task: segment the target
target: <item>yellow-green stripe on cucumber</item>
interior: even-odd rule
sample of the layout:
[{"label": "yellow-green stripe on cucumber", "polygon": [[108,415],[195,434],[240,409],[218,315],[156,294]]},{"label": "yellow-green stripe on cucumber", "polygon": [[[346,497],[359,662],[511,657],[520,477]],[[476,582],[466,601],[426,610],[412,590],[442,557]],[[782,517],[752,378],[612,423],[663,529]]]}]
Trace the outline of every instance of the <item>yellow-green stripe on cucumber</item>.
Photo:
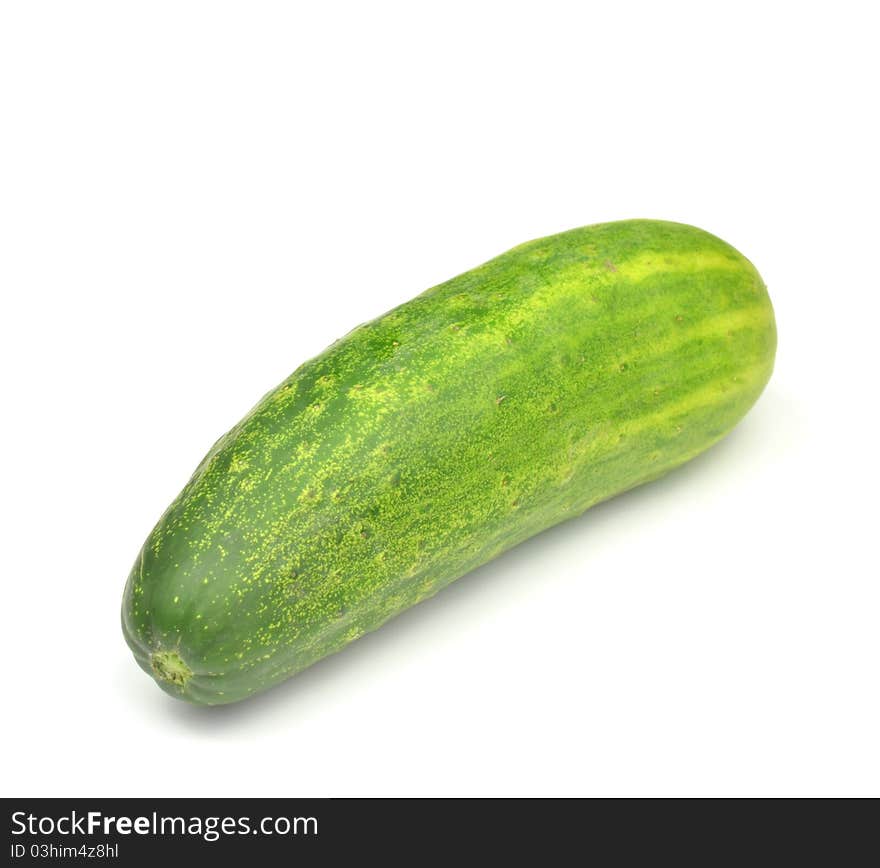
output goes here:
[{"label": "yellow-green stripe on cucumber", "polygon": [[507,549],[617,493],[658,477],[701,452],[730,431],[759,396],[772,371],[776,342],[773,311],[763,282],[752,264],[728,244],[695,227],[661,221],[631,220],[581,228],[521,245],[359,327],[297,370],[216,443],[149,535],[128,578],[122,608],[123,632],[140,665],[170,694],[204,705],[235,702],[274,685],[345,645]]}]

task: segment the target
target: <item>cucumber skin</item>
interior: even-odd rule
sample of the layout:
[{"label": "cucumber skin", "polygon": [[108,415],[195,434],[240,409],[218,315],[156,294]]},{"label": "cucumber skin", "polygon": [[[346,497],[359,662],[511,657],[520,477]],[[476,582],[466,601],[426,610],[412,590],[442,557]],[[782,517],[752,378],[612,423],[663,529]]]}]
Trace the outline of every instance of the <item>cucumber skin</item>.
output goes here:
[{"label": "cucumber skin", "polygon": [[149,535],[129,576],[123,599],[123,632],[139,663],[169,694],[204,705],[239,701],[297,673],[525,539],[611,496],[661,476],[724,437],[754,403],[772,373],[776,344],[775,321],[765,286],[752,264],[725,242],[695,227],[659,221],[634,220],[588,226],[523,244],[358,328],[298,369],[217,442]]}]

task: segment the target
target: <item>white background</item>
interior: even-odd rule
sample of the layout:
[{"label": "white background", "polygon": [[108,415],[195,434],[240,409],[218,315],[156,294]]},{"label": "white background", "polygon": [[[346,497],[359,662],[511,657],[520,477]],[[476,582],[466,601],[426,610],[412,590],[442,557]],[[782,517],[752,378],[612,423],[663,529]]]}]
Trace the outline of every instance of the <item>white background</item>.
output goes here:
[{"label": "white background", "polygon": [[[322,3],[4,3],[0,15],[0,289],[2,293],[3,795],[755,795],[880,794],[880,572],[877,567],[878,225],[877,46],[868,3]],[[143,538],[214,439],[291,370],[354,326],[519,242],[576,226],[637,215],[694,223],[729,240],[757,264],[770,288],[780,326],[777,370],[758,406],[726,441],[677,473],[536,538],[276,690],[239,706],[202,710],[168,698],[135,666],[117,623],[123,583]]]}]

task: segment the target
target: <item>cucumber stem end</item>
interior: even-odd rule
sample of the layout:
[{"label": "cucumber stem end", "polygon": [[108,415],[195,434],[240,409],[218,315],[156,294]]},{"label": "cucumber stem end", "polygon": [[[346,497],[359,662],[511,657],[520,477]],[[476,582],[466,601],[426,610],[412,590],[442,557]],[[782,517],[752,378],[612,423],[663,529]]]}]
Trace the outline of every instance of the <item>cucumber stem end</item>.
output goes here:
[{"label": "cucumber stem end", "polygon": [[151,667],[156,677],[183,688],[193,674],[191,670],[176,651],[156,651],[150,656]]}]

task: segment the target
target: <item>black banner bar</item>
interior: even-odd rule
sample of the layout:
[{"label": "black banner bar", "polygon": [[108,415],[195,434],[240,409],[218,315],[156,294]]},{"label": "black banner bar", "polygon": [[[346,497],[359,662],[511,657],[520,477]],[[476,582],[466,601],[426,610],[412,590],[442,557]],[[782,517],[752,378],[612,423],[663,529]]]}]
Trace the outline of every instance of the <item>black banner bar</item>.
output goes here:
[{"label": "black banner bar", "polygon": [[868,837],[876,824],[877,802],[872,800],[586,799],[44,799],[3,799],[7,826],[7,864],[155,865],[161,859],[176,865],[190,859],[285,860],[287,864],[339,864],[338,859],[417,864],[429,858],[469,859],[477,855],[535,857],[538,864],[568,864],[573,860],[607,864],[636,864],[661,858],[711,865],[719,858],[745,860],[747,865],[790,861],[799,851],[832,864],[857,864],[867,851],[876,853],[876,841]]}]

